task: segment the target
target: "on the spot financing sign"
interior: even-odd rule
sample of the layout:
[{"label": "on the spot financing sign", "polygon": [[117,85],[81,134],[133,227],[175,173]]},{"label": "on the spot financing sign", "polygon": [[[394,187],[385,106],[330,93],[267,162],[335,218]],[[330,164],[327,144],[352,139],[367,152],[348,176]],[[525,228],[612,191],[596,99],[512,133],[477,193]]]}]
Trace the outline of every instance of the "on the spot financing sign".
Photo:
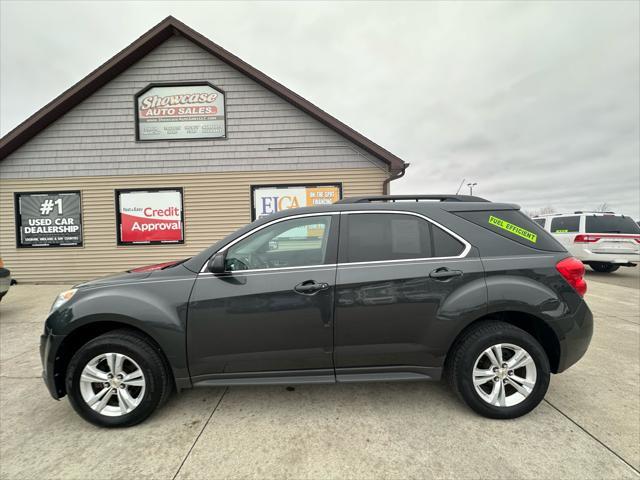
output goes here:
[{"label": "on the spot financing sign", "polygon": [[142,140],[163,140],[221,138],[226,137],[224,93],[207,84],[192,84],[190,85],[170,85],[152,86],[138,95],[136,100],[137,118],[137,139]]},{"label": "on the spot financing sign", "polygon": [[118,243],[125,244],[174,243],[182,243],[184,239],[183,211],[182,202],[182,188],[171,189],[145,190],[117,190],[118,220]]},{"label": "on the spot financing sign", "polygon": [[252,197],[253,206],[252,217],[255,219],[287,209],[331,204],[337,201],[341,198],[341,184],[330,184],[332,185],[270,186],[252,186]]}]

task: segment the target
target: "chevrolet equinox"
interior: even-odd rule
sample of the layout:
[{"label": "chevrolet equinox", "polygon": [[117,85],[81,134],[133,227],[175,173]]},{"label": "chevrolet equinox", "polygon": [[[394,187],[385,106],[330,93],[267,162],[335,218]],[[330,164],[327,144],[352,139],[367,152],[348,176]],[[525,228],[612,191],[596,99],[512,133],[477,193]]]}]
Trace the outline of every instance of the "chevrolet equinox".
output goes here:
[{"label": "chevrolet equinox", "polygon": [[477,413],[494,419],[516,418],[534,409],[546,395],[551,373],[560,373],[584,356],[592,335],[592,315],[583,298],[586,288],[583,264],[569,255],[561,244],[512,204],[493,203],[477,197],[450,195],[351,197],[328,206],[287,210],[256,220],[189,259],[133,269],[125,273],[81,284],[57,296],[46,322],[40,345],[44,380],[55,400],[67,395],[73,407],[85,420],[104,427],[131,426],[144,420],[175,391],[195,387],[447,379],[458,396]]}]

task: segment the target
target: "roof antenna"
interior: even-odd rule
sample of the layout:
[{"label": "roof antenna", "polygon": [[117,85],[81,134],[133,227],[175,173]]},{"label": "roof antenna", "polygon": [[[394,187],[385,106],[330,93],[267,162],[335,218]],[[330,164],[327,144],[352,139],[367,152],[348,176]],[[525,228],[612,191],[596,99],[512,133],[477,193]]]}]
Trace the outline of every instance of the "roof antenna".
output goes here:
[{"label": "roof antenna", "polygon": [[461,188],[464,183],[465,179],[466,180],[464,177],[459,186],[459,187],[456,192],[456,195],[458,195]]}]

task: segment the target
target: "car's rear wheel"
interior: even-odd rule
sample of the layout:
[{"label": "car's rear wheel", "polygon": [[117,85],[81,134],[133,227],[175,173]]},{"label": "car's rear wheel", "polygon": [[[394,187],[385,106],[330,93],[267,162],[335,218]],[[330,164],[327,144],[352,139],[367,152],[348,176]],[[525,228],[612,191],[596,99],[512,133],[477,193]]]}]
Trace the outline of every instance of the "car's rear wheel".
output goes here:
[{"label": "car's rear wheel", "polygon": [[155,346],[144,337],[128,330],[117,330],[100,336],[88,342],[78,350],[69,363],[66,378],[66,386],[70,401],[74,409],[86,420],[96,425],[106,427],[125,427],[134,425],[146,419],[166,398],[171,390],[168,370],[163,359]]},{"label": "car's rear wheel", "polygon": [[448,375],[453,388],[466,404],[478,413],[489,418],[506,419],[519,417],[533,410],[543,399],[548,387],[550,375],[549,361],[544,350],[537,340],[525,331],[504,322],[488,321],[477,324],[464,333],[455,346],[448,363]]},{"label": "car's rear wheel", "polygon": [[604,273],[611,273],[619,269],[621,266],[610,263],[604,262],[590,262],[589,265],[594,271]]}]

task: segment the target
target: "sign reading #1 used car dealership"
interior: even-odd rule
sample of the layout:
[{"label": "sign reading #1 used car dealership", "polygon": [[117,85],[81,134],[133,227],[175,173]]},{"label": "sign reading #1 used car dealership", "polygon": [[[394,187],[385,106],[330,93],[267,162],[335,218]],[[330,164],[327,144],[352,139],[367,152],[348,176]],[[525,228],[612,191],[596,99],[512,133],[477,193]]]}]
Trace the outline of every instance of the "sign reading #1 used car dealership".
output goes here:
[{"label": "sign reading #1 used car dealership", "polygon": [[116,190],[117,228],[118,244],[123,245],[146,244],[184,243],[183,193],[182,188],[164,188],[149,190]]},{"label": "sign reading #1 used car dealership", "polygon": [[83,240],[81,206],[81,196],[79,191],[69,191],[65,192],[15,192],[16,234],[17,248],[34,247],[67,247],[82,246]]}]

